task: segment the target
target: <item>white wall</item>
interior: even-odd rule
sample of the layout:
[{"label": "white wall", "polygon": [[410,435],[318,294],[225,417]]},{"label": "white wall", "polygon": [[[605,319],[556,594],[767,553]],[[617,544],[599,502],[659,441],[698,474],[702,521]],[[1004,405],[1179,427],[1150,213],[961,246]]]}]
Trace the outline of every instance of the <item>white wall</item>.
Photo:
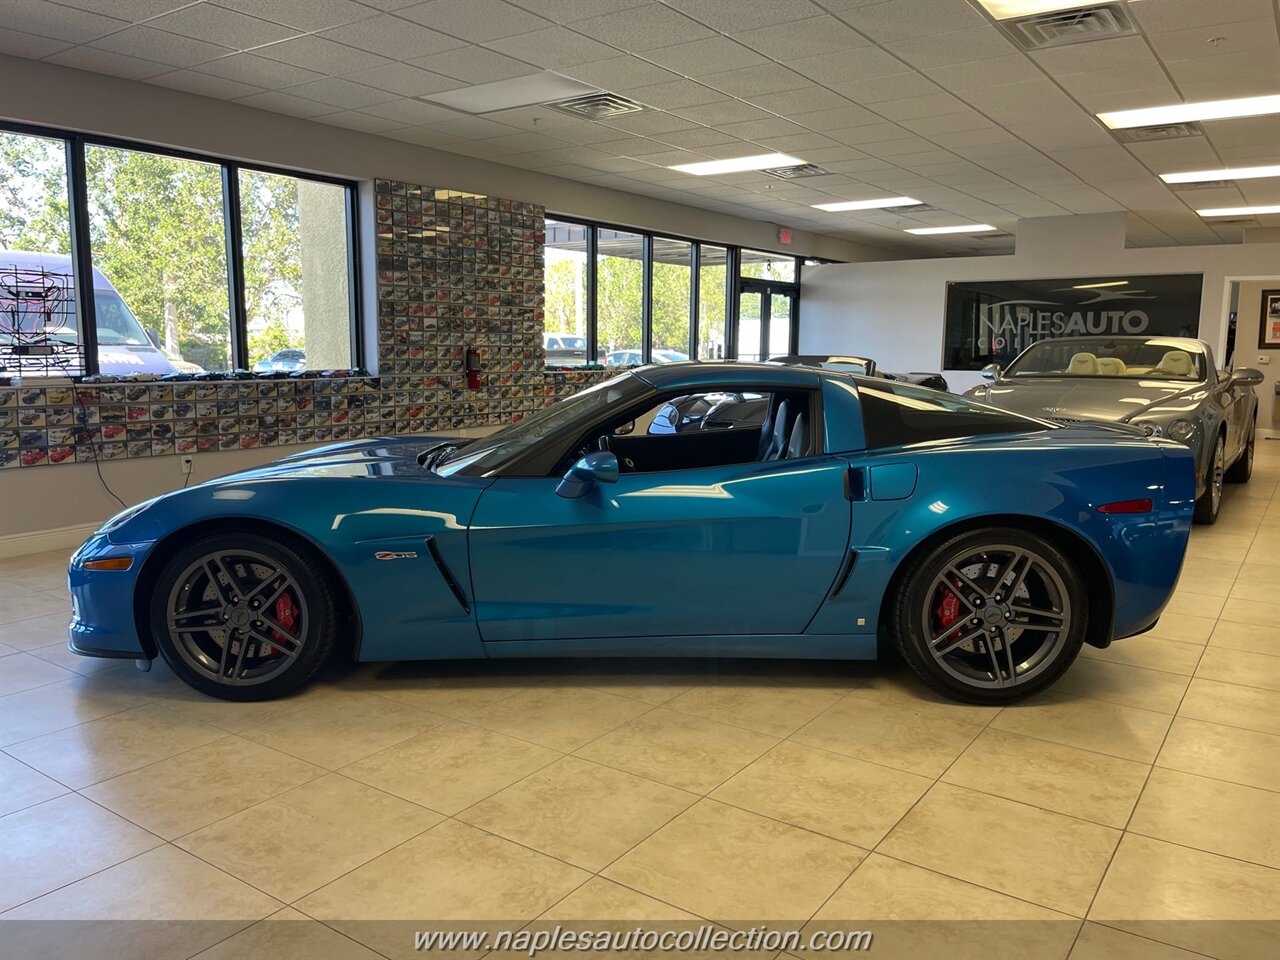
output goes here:
[{"label": "white wall", "polygon": [[[1047,278],[1136,274],[1204,273],[1200,333],[1220,354],[1225,341],[1228,277],[1270,275],[1280,268],[1280,243],[1125,249],[1123,213],[1019,220],[1016,253],[1007,256],[838,264],[804,269],[800,305],[800,351],[807,353],[844,353],[874,357],[883,369],[893,371],[938,371],[942,360],[946,284],[950,281]],[[954,391],[979,383],[977,371],[944,371]]]},{"label": "white wall", "polygon": [[1240,282],[1234,366],[1239,367],[1254,367],[1264,373],[1265,381],[1255,388],[1259,398],[1259,410],[1258,425],[1260,434],[1280,437],[1280,424],[1273,416],[1276,383],[1280,376],[1280,351],[1258,349],[1259,336],[1261,325],[1261,293],[1263,289],[1280,289],[1280,275],[1267,279]]}]

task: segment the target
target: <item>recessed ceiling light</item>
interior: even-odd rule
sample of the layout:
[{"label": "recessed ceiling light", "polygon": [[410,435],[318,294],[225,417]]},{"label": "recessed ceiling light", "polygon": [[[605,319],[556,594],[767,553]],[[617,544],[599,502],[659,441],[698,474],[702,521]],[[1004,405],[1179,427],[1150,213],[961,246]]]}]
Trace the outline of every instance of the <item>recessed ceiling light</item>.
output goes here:
[{"label": "recessed ceiling light", "polygon": [[1125,285],[1130,282],[1126,280],[1120,280],[1118,281],[1102,282],[1090,284],[1074,285],[1072,289],[1091,289]]},{"label": "recessed ceiling light", "polygon": [[1160,178],[1167,183],[1190,183],[1274,177],[1280,177],[1280,165],[1264,165],[1262,166],[1246,167],[1161,174]]},{"label": "recessed ceiling light", "polygon": [[547,103],[599,92],[599,88],[550,71],[532,75],[471,86],[422,96],[417,99],[472,114],[480,114],[526,106]]},{"label": "recessed ceiling light", "polygon": [[1255,97],[1181,104],[1102,113],[1096,116],[1110,129],[1120,129],[1221,119],[1252,117],[1280,113],[1280,94]]},{"label": "recessed ceiling light", "polygon": [[964,224],[949,226],[914,228],[905,230],[908,234],[927,235],[961,233],[974,233],[995,231],[997,227],[987,224]]},{"label": "recessed ceiling light", "polygon": [[979,0],[982,6],[998,21],[1075,8],[1089,5],[1088,0]]},{"label": "recessed ceiling light", "polygon": [[700,176],[763,170],[770,168],[803,165],[805,161],[789,155],[777,153],[716,160],[672,166],[668,169]]},{"label": "recessed ceiling light", "polygon": [[1280,204],[1275,205],[1261,205],[1220,208],[1200,209],[1195,212],[1202,217],[1224,217],[1265,214],[1280,214]]},{"label": "recessed ceiling light", "polygon": [[814,208],[830,212],[838,212],[856,210],[880,209],[906,206],[921,205],[921,201],[908,197],[889,197],[889,198],[816,204],[812,205]]}]

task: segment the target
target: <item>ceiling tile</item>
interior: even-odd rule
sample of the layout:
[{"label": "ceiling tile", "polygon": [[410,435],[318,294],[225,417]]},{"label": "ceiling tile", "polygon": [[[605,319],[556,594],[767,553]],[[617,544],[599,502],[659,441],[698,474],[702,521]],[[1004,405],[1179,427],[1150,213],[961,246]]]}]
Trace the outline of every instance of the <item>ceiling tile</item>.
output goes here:
[{"label": "ceiling tile", "polygon": [[68,42],[8,29],[0,31],[0,53],[34,59],[38,59],[67,48]]},{"label": "ceiling tile", "polygon": [[[217,0],[218,5],[256,16],[305,31],[316,31],[369,17],[373,12],[369,7],[353,0]],[[172,8],[182,6],[191,0],[159,0]],[[113,3],[117,0],[106,0]]]},{"label": "ceiling tile", "polygon": [[404,63],[390,62],[384,65],[347,74],[346,78],[359,83],[408,97],[416,97],[458,88],[463,82]]},{"label": "ceiling tile", "polygon": [[924,69],[937,68],[953,64],[980,61],[988,61],[1013,54],[1016,49],[1000,30],[989,26],[979,28],[956,31],[931,36],[893,42],[885,45],[888,49],[917,68]]},{"label": "ceiling tile", "polygon": [[574,29],[594,38],[631,52],[640,52],[713,36],[713,31],[676,11],[657,3],[651,3],[643,6],[575,22]]},{"label": "ceiling tile", "polygon": [[1020,54],[997,57],[993,60],[958,63],[942,67],[919,66],[925,73],[943,87],[953,92],[1001,85],[1022,80],[1039,79],[1043,74],[1029,58]]},{"label": "ceiling tile", "polygon": [[833,52],[868,46],[870,41],[834,17],[822,16],[732,34],[735,38],[775,60],[786,61]]},{"label": "ceiling tile", "polygon": [[936,94],[942,92],[942,88],[921,74],[913,72],[905,72],[900,74],[867,78],[861,80],[832,84],[831,88],[856,103],[865,104],[872,104],[883,101]]},{"label": "ceiling tile", "polygon": [[342,75],[365,69],[388,65],[393,62],[382,56],[314,35],[307,35],[257,48],[255,55],[332,75]]},{"label": "ceiling tile", "polygon": [[382,15],[325,31],[320,35],[328,39],[397,60],[405,60],[459,47],[465,45],[462,41],[393,16]]},{"label": "ceiling tile", "polygon": [[201,64],[196,68],[198,72],[252,85],[262,88],[278,88],[320,78],[323,74],[246,53],[240,53]]},{"label": "ceiling tile", "polygon": [[872,77],[900,73],[909,68],[901,59],[878,47],[867,46],[848,51],[841,51],[787,61],[788,67],[819,83],[826,84],[852,81]]},{"label": "ceiling tile", "polygon": [[668,110],[712,102],[723,99],[721,92],[690,80],[680,79],[671,82],[634,87],[624,87],[626,95],[644,104],[661,109]]},{"label": "ceiling tile", "polygon": [[488,48],[523,61],[550,69],[557,69],[577,64],[601,60],[617,55],[618,51],[608,45],[576,33],[561,26],[552,26],[548,28],[486,42]]},{"label": "ceiling tile", "polygon": [[6,0],[3,10],[3,25],[5,30],[12,29],[54,39],[65,40],[80,43],[86,42],[129,25],[129,21],[65,7],[43,0]]},{"label": "ceiling tile", "polygon": [[168,33],[144,26],[135,26],[95,41],[91,46],[116,53],[180,67],[190,66],[232,53],[230,48]]},{"label": "ceiling tile", "polygon": [[811,113],[819,110],[836,109],[852,105],[847,99],[824,87],[810,86],[799,89],[770,94],[752,96],[749,102],[770,112],[786,117],[796,113]]},{"label": "ceiling tile", "polygon": [[514,131],[512,127],[481,117],[465,116],[454,119],[428,125],[428,129],[434,130],[447,134],[474,139],[485,139],[505,135]]},{"label": "ceiling tile", "polygon": [[768,62],[761,54],[724,36],[717,36],[647,51],[645,58],[677,73],[698,78],[737,69],[757,67]]},{"label": "ceiling tile", "polygon": [[1182,99],[1189,102],[1269,95],[1274,95],[1280,87],[1280,78],[1241,77],[1237,78],[1195,82],[1178,81],[1178,86],[1183,95]]},{"label": "ceiling tile", "polygon": [[1222,24],[1271,16],[1273,12],[1272,0],[1213,0],[1209,3],[1202,0],[1161,0],[1157,3],[1132,3],[1129,8],[1146,31],[1155,32],[1182,29],[1205,25]]},{"label": "ceiling tile", "polygon": [[[916,134],[929,138],[939,134],[975,131],[995,131],[1000,129],[978,113],[971,111],[913,118],[896,118],[900,125]],[[886,107],[889,102],[877,105],[878,110]]]},{"label": "ceiling tile", "polygon": [[840,13],[841,19],[879,44],[966,29],[988,27],[984,17],[966,0],[894,0],[860,7]]},{"label": "ceiling tile", "polygon": [[331,106],[283,92],[271,91],[273,92],[259,93],[241,98],[237,102],[250,107],[302,118],[308,118],[333,111]]},{"label": "ceiling tile", "polygon": [[247,49],[287,38],[297,34],[298,30],[235,11],[204,3],[189,6],[149,21],[148,25],[175,34],[239,49]]},{"label": "ceiling tile", "polygon": [[346,109],[358,109],[376,104],[388,102],[396,98],[385,91],[365,86],[342,78],[328,77],[288,88],[290,93]]},{"label": "ceiling tile", "polygon": [[666,132],[655,135],[657,139],[677,147],[688,149],[731,142],[732,138],[716,129],[708,127],[700,127],[689,130]]},{"label": "ceiling tile", "polygon": [[668,5],[676,8],[691,17],[721,32],[730,32],[768,26],[822,15],[824,11],[809,0],[667,0]]},{"label": "ceiling tile", "polygon": [[624,132],[645,136],[650,136],[674,131],[695,129],[700,124],[673,114],[656,111],[624,115],[602,122],[604,126]]},{"label": "ceiling tile", "polygon": [[135,23],[155,17],[189,4],[193,0],[58,0],[62,5],[80,10],[121,19]]},{"label": "ceiling tile", "polygon": [[759,66],[713,74],[699,78],[707,85],[735,97],[749,97],[753,95],[776,93],[808,86],[811,80],[777,63],[767,63]]},{"label": "ceiling tile", "polygon": [[1211,56],[1252,56],[1271,55],[1274,63],[1276,59],[1277,40],[1274,17],[1227,24],[1204,26],[1189,29],[1148,34],[1148,38],[1157,56],[1166,61]]},{"label": "ceiling tile", "polygon": [[172,66],[123,55],[89,46],[79,46],[55,54],[46,58],[47,62],[78,69],[139,80],[147,79],[173,70]]},{"label": "ceiling tile", "polygon": [[576,79],[610,90],[616,90],[671,82],[681,79],[678,74],[630,56],[621,56],[580,65],[560,71]]},{"label": "ceiling tile", "polygon": [[471,84],[479,84],[530,75],[539,72],[537,68],[514,59],[476,46],[449,50],[413,59],[407,62],[424,69]]},{"label": "ceiling tile", "polygon": [[396,121],[401,125],[422,125],[457,118],[457,112],[412,98],[404,98],[383,103],[375,104],[364,107],[361,112],[371,116]]},{"label": "ceiling tile", "polygon": [[866,108],[847,102],[842,106],[814,111],[797,112],[790,115],[789,119],[817,132],[824,132],[829,129],[842,129],[854,126],[880,122],[881,117]]},{"label": "ceiling tile", "polygon": [[1120,68],[1129,69],[1144,67],[1154,68],[1157,64],[1156,58],[1151,52],[1144,37],[1130,36],[1090,42],[1073,44],[1032,52],[1030,56],[1051,75],[1059,76]]},{"label": "ceiling tile", "polygon": [[757,140],[764,138],[806,133],[810,131],[800,125],[781,118],[774,118],[718,125],[717,129],[736,138],[744,140]]},{"label": "ceiling tile", "polygon": [[646,5],[651,0],[512,0],[517,6],[557,23],[574,23],[606,13],[616,12]]},{"label": "ceiling tile", "polygon": [[203,96],[230,100],[262,92],[262,87],[232,79],[214,76],[187,70],[164,74],[147,82]]},{"label": "ceiling tile", "polygon": [[398,10],[396,15],[416,22],[435,30],[473,42],[482,42],[539,30],[553,26],[547,20],[500,0],[435,0]]},{"label": "ceiling tile", "polygon": [[357,111],[343,111],[324,115],[314,118],[319,122],[375,135],[398,129],[402,126],[393,121],[371,116]]}]

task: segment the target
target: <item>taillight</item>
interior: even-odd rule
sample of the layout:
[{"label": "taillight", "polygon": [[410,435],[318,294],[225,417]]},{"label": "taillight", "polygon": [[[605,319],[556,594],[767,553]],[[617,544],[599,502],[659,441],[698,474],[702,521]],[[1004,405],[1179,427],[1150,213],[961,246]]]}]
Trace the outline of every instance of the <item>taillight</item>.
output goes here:
[{"label": "taillight", "polygon": [[1097,507],[1098,512],[1106,514],[1134,514],[1147,513],[1153,510],[1153,501],[1149,498],[1141,498],[1114,502],[1103,504]]}]

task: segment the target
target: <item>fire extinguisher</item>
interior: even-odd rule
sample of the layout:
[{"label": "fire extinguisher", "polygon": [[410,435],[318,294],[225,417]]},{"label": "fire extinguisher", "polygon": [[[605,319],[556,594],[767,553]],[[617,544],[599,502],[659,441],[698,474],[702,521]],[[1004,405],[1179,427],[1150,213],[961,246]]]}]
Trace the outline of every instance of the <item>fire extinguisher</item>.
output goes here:
[{"label": "fire extinguisher", "polygon": [[471,389],[479,389],[481,385],[480,378],[480,356],[477,350],[472,346],[468,346],[465,355],[464,367],[467,377],[467,387]]}]

